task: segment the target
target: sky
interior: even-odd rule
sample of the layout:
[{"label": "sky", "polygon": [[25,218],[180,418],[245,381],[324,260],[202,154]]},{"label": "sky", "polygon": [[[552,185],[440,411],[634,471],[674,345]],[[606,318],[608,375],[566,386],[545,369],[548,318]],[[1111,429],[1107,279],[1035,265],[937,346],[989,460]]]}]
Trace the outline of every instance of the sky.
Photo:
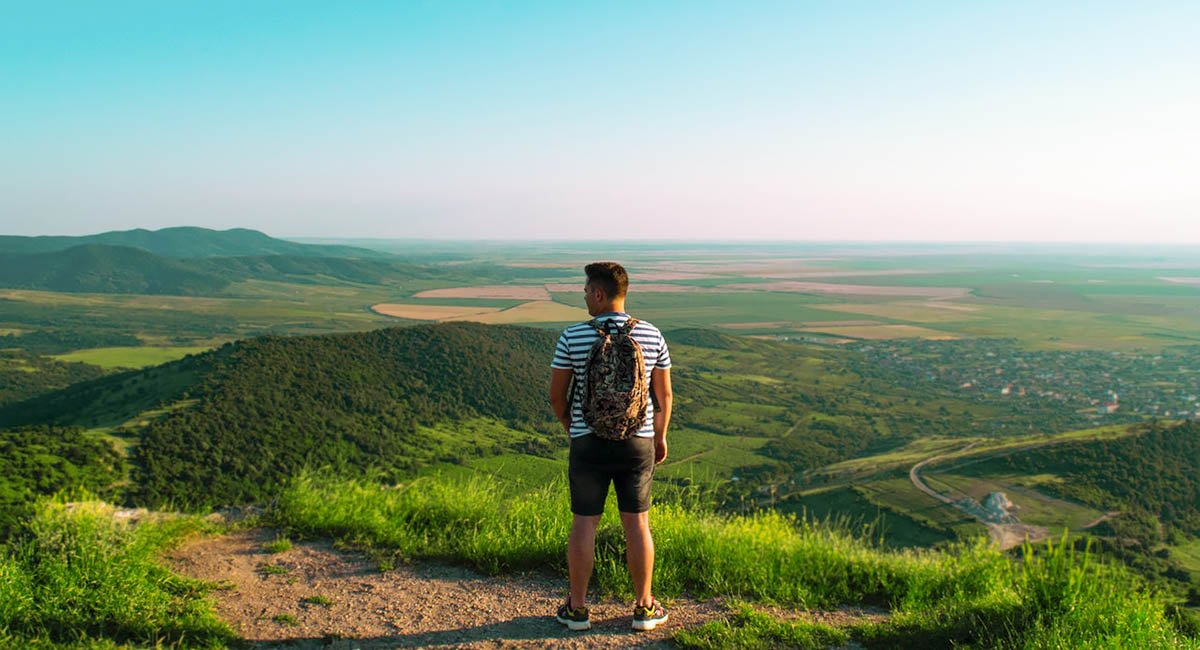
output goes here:
[{"label": "sky", "polygon": [[676,239],[1123,242],[1200,243],[1200,2],[752,2],[450,2],[159,2],[0,3],[0,234],[75,234],[181,225],[255,228],[276,236],[484,239]]}]

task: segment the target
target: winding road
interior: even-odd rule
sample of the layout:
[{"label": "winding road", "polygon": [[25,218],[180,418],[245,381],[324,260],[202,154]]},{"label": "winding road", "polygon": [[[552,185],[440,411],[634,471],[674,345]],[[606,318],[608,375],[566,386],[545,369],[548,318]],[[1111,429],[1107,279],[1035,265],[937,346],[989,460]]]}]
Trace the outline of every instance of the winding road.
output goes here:
[{"label": "winding road", "polygon": [[[971,515],[988,529],[990,537],[997,542],[1001,550],[1006,550],[1020,545],[1026,541],[1033,542],[1043,539],[1048,535],[1048,528],[1021,523],[1005,524],[989,522],[971,513],[966,513]],[[951,498],[934,490],[925,483],[920,475],[920,470],[927,465],[951,454],[940,454],[925,459],[913,465],[908,472],[910,480],[916,488],[939,501],[956,509],[962,511]],[[970,443],[954,453],[961,453],[969,450],[975,446],[978,441]]]}]

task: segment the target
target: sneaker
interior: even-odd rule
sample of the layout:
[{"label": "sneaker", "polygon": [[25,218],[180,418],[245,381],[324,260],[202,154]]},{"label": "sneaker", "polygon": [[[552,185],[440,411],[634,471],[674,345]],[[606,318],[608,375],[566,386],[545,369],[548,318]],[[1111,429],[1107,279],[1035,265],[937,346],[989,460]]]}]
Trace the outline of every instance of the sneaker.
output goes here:
[{"label": "sneaker", "polygon": [[634,610],[632,626],[633,630],[638,630],[645,631],[652,630],[659,624],[668,621],[668,614],[664,607],[654,598],[648,606],[635,606]]},{"label": "sneaker", "polygon": [[585,607],[571,608],[569,598],[557,611],[556,617],[558,622],[564,625],[569,629],[573,631],[580,631],[590,629],[590,622],[588,609]]}]

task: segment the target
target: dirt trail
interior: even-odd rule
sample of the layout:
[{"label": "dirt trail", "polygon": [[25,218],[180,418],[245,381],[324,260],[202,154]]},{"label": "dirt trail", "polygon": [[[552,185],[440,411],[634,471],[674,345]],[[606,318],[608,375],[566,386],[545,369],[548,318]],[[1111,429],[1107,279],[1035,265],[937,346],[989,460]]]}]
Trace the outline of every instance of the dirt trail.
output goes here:
[{"label": "dirt trail", "polygon": [[[298,542],[289,550],[274,555],[263,549],[276,535],[269,529],[255,529],[191,541],[164,558],[181,574],[226,585],[213,593],[218,614],[256,648],[363,650],[416,647],[519,648],[672,647],[668,638],[677,630],[722,617],[727,612],[719,601],[698,602],[680,599],[670,604],[671,621],[652,632],[635,632],[630,629],[631,606],[621,601],[592,604],[592,631],[571,633],[552,619],[565,591],[563,582],[540,575],[484,576],[465,568],[428,563],[382,572],[364,555],[334,548],[329,542]],[[836,612],[805,612],[806,619],[837,625],[862,617],[883,618],[882,614],[847,610]],[[303,601],[314,597],[328,599],[325,604]]]}]

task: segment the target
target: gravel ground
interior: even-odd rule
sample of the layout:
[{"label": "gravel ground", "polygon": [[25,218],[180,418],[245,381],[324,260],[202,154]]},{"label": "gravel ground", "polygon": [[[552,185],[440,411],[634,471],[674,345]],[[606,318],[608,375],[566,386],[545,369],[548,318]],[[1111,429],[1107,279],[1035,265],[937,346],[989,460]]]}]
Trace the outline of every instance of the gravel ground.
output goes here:
[{"label": "gravel ground", "polygon": [[[592,630],[583,632],[568,632],[552,616],[565,595],[565,582],[538,574],[489,577],[461,567],[424,563],[380,573],[364,555],[333,548],[328,542],[296,542],[290,550],[274,554],[264,551],[264,545],[276,538],[274,531],[260,528],[195,540],[171,552],[165,559],[181,574],[225,585],[213,593],[218,614],[255,648],[368,649],[416,647],[525,648],[672,647],[668,639],[674,631],[720,617],[725,611],[718,601],[699,602],[679,599],[670,604],[670,620],[656,630],[638,633],[630,629],[632,606],[623,602],[592,603]],[[326,597],[330,604],[305,603],[305,598]]]}]

